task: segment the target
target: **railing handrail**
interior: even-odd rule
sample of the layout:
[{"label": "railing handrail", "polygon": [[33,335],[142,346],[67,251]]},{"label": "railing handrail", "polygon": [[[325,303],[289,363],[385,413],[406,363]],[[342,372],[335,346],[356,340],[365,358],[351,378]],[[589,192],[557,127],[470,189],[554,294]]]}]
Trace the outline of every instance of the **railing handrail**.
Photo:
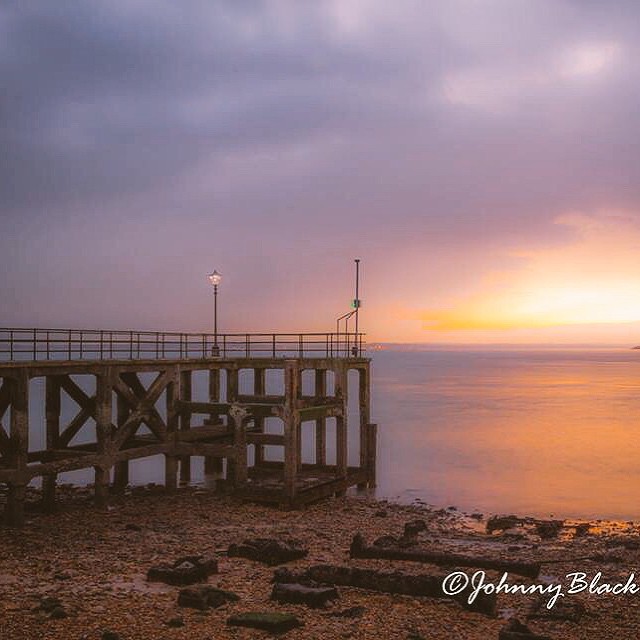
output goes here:
[{"label": "railing handrail", "polygon": [[60,360],[57,355],[63,354],[67,361],[79,360],[148,359],[154,360],[176,358],[182,359],[220,357],[244,352],[246,357],[303,357],[307,354],[323,354],[327,357],[360,357],[364,349],[364,333],[332,332],[241,332],[234,333],[192,332],[141,330],[126,330],[0,327],[0,362]]}]

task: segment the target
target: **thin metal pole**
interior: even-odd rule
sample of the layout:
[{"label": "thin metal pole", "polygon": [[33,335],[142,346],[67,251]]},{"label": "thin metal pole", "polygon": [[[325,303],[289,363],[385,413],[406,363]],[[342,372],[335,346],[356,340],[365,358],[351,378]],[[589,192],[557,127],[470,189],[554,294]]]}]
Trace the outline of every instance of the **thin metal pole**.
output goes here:
[{"label": "thin metal pole", "polygon": [[[359,308],[360,304],[359,297],[359,267],[360,259],[355,259],[356,270],[355,293],[355,340],[356,350],[357,352],[358,339],[357,339],[359,328]],[[358,353],[354,354],[358,356]]]},{"label": "thin metal pole", "polygon": [[217,346],[217,336],[218,332],[217,327],[217,301],[218,289],[217,285],[214,285],[214,346]]}]

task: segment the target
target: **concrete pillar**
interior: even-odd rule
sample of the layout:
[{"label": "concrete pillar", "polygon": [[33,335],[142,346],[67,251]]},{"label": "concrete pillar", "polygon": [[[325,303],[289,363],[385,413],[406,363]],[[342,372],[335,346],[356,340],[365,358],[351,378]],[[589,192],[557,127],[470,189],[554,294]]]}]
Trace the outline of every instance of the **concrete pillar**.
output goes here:
[{"label": "concrete pillar", "polygon": [[[223,466],[223,459],[206,456],[204,462],[204,470],[205,476],[209,476],[212,481],[222,478]],[[220,369],[209,369],[209,403],[220,403]],[[220,416],[215,413],[211,413],[209,419],[205,422],[210,425],[216,425],[221,423]]]},{"label": "concrete pillar", "polygon": [[[316,418],[315,427],[315,461],[317,465],[326,465],[326,418]],[[326,370],[318,368],[315,372],[315,395],[318,397],[326,397]]]},{"label": "concrete pillar", "polygon": [[371,460],[372,452],[375,457],[375,451],[371,452],[370,423],[370,379],[368,366],[358,368],[359,376],[359,429],[360,451],[360,465],[361,469],[365,469],[367,473],[367,482],[359,484],[359,488],[364,488],[368,486],[373,486],[371,483],[371,476],[375,484],[375,469],[371,469]]},{"label": "concrete pillar", "polygon": [[300,389],[300,379],[301,375],[298,360],[286,360],[285,365],[285,392],[284,421],[284,498],[287,503],[292,503],[296,495],[296,484],[298,473],[298,438],[300,423],[300,413],[298,409],[298,401]]},{"label": "concrete pillar", "polygon": [[[188,370],[180,372],[180,396],[182,401],[189,402],[192,400],[192,372]],[[180,456],[180,482],[187,484],[191,482],[191,465],[190,456]],[[181,414],[180,419],[180,430],[183,431],[191,429],[191,412],[186,411]]]},{"label": "concrete pillar", "polygon": [[108,503],[109,487],[109,469],[97,465],[94,469],[94,487],[95,505],[100,509],[106,508]]},{"label": "concrete pillar", "polygon": [[[226,369],[227,384],[227,403],[232,404],[237,401],[239,390],[239,372],[237,367],[235,367]],[[234,483],[237,476],[234,459],[227,458],[227,467],[226,472],[228,481]],[[229,418],[231,427],[235,429],[231,416]],[[234,443],[235,441],[235,434],[234,436]]]},{"label": "concrete pillar", "polygon": [[[46,450],[50,451],[58,448],[58,443],[60,424],[61,388],[57,376],[46,376],[45,381],[45,408],[46,430]],[[56,490],[57,474],[53,473],[43,477],[42,484],[42,507],[45,512],[50,513],[54,511],[56,507]]]},{"label": "concrete pillar", "polygon": [[231,475],[230,479],[235,489],[240,489],[246,484],[248,475],[247,452],[246,423],[248,415],[246,410],[240,407],[236,406],[231,408],[229,416],[233,429],[233,442],[235,458],[234,463],[231,467]]},{"label": "concrete pillar", "polygon": [[[171,381],[168,382],[165,394],[166,405],[167,443],[169,447],[173,450],[176,444],[178,431],[181,427],[181,418],[177,408],[177,402],[181,396],[181,385],[185,379],[176,366],[175,367]],[[167,453],[165,456],[165,488],[168,492],[172,492],[176,490],[177,486],[178,457],[172,453]]]},{"label": "concrete pillar", "polygon": [[[263,368],[256,368],[254,371],[254,395],[259,396],[264,396],[266,392],[266,370]],[[255,465],[258,466],[264,461],[264,445],[256,444],[255,447]],[[254,417],[254,423],[256,430],[260,433],[264,433],[264,425],[265,421],[264,417]]]},{"label": "concrete pillar", "polygon": [[[129,461],[127,460],[116,462],[114,472],[114,492],[121,494],[124,492],[129,483]],[[116,405],[117,417],[117,424],[118,428],[123,426],[130,415],[130,411],[128,406],[124,399],[117,395]]]},{"label": "concrete pillar", "polygon": [[17,480],[10,484],[7,503],[6,519],[8,526],[21,527],[24,523],[24,507],[27,479],[26,475],[28,459],[28,434],[29,380],[26,369],[17,370],[15,377],[11,379],[11,415],[10,426],[11,466],[16,470]]},{"label": "concrete pillar", "polygon": [[96,376],[96,410],[95,415],[97,443],[97,452],[103,457],[103,463],[95,466],[95,481],[94,486],[96,507],[105,508],[108,501],[112,448],[111,444],[112,438],[112,401],[113,395],[112,390],[111,371],[109,367],[105,367],[104,371]]},{"label": "concrete pillar", "polygon": [[336,454],[337,476],[342,478],[347,476],[348,444],[347,418],[348,410],[348,371],[347,367],[344,363],[340,363],[335,370],[335,394],[337,398],[341,399],[342,411],[342,415],[336,417]]}]

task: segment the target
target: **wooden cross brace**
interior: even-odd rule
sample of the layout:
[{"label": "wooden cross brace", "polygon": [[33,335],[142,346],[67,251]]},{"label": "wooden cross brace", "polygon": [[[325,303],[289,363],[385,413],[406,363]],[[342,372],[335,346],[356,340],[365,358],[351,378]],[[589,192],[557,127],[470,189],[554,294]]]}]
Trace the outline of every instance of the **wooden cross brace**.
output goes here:
[{"label": "wooden cross brace", "polygon": [[123,373],[115,378],[113,387],[115,392],[132,411],[124,423],[118,427],[114,435],[114,444],[117,450],[121,449],[125,442],[134,435],[141,423],[145,423],[156,437],[161,441],[166,441],[167,427],[154,405],[167,386],[174,380],[170,371],[160,372],[148,389],[146,389],[135,373]]}]

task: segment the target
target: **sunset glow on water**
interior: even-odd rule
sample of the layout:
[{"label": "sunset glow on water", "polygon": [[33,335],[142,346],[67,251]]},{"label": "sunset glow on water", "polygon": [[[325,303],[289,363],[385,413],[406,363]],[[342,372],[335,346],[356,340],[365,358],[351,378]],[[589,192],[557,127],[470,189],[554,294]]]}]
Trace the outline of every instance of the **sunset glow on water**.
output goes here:
[{"label": "sunset glow on water", "polygon": [[544,516],[638,518],[640,511],[636,498],[640,485],[640,352],[625,349],[540,350],[536,351],[378,351],[374,357],[374,418],[381,424],[379,450],[379,494],[408,500],[419,498],[439,506],[455,505],[466,510],[507,511]]}]

